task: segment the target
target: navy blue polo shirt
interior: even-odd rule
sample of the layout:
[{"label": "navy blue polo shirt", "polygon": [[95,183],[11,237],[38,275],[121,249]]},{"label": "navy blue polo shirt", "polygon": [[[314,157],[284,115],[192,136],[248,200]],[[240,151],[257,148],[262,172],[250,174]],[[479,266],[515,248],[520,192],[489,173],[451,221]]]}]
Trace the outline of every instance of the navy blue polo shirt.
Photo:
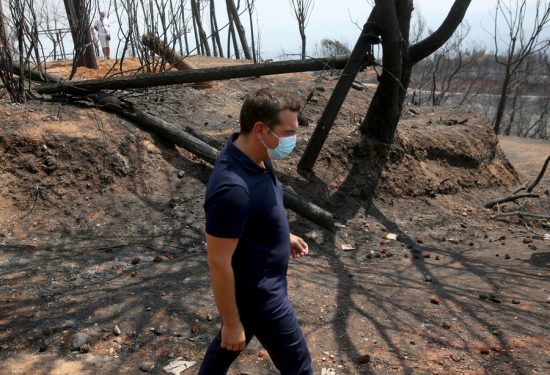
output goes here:
[{"label": "navy blue polo shirt", "polygon": [[283,203],[283,194],[281,186],[275,175],[270,161],[264,161],[265,169],[259,166],[245,154],[232,144],[239,136],[236,132],[231,137],[217,159],[207,187],[204,207],[206,216],[206,232],[212,236],[224,238],[239,238],[232,260],[236,289],[236,296],[239,307],[245,306],[270,307],[287,298],[286,276],[290,252],[289,226]]}]

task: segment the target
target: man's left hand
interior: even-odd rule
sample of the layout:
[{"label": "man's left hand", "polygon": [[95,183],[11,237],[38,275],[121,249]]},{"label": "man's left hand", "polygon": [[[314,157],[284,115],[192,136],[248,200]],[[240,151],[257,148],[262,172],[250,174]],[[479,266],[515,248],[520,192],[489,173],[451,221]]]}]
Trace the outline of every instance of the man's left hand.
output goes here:
[{"label": "man's left hand", "polygon": [[309,250],[307,243],[301,238],[293,234],[290,234],[291,255],[293,259],[303,256],[307,255]]}]

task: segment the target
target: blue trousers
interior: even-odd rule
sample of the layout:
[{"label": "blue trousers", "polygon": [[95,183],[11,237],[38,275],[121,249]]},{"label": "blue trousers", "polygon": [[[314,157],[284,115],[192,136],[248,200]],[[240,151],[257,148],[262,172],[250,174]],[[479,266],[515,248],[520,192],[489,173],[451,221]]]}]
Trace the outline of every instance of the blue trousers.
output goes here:
[{"label": "blue trousers", "polygon": [[[241,321],[245,330],[246,344],[255,336],[267,351],[275,365],[282,375],[309,375],[313,374],[310,354],[301,330],[298,324],[294,310],[287,300],[272,310],[252,311],[256,309],[247,309],[239,308]],[[221,332],[220,330],[209,345],[198,375],[225,375],[233,361],[237,358],[240,352],[228,350],[221,348]]]}]

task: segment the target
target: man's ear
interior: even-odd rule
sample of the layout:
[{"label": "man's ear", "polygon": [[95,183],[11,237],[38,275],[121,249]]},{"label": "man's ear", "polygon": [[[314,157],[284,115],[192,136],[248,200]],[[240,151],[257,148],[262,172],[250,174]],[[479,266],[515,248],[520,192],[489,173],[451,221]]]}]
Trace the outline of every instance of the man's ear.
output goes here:
[{"label": "man's ear", "polygon": [[255,122],[252,129],[252,134],[253,132],[254,136],[260,138],[263,131],[265,127],[266,127],[264,123],[260,121],[256,121],[258,122]]}]

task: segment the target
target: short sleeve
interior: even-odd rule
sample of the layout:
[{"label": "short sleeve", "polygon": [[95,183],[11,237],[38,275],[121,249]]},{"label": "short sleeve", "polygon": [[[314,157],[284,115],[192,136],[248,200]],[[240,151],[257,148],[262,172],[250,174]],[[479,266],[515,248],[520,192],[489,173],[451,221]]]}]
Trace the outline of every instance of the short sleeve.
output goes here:
[{"label": "short sleeve", "polygon": [[205,199],[206,232],[210,235],[222,238],[239,238],[242,236],[249,217],[249,197],[248,193],[242,186],[236,185],[222,185],[218,189]]}]

